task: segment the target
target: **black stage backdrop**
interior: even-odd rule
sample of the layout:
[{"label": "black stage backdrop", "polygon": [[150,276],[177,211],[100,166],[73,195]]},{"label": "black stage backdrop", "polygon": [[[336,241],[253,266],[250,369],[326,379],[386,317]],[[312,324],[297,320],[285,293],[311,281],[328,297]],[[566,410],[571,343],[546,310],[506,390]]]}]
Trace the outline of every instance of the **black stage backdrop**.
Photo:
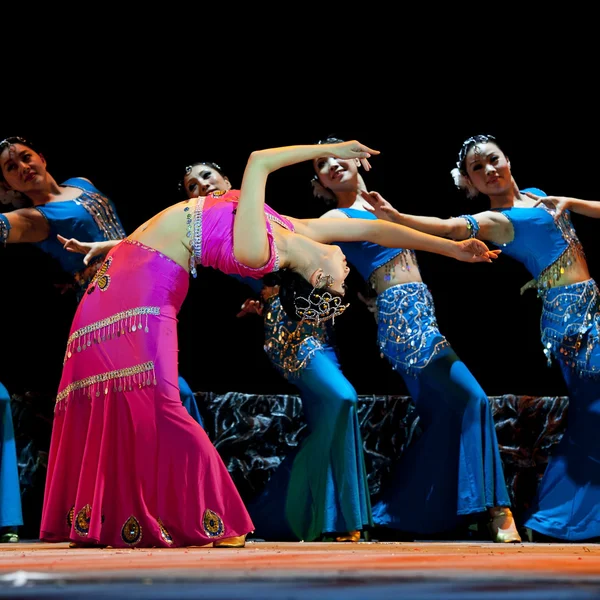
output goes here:
[{"label": "black stage backdrop", "polygon": [[[224,167],[236,187],[240,184],[246,159],[252,150],[281,145],[312,143],[328,134],[357,139],[381,151],[365,178],[370,189],[379,191],[401,211],[445,217],[484,210],[485,200],[468,200],[454,188],[450,175],[463,139],[476,133],[495,134],[511,161],[515,178],[520,187],[536,186],[551,194],[600,199],[596,110],[581,92],[568,106],[563,96],[527,94],[518,88],[509,93],[470,91],[466,80],[440,82],[424,74],[417,80],[397,80],[389,88],[353,82],[341,91],[322,73],[299,76],[298,82],[280,86],[274,74],[269,83],[232,85],[226,81],[211,88],[158,78],[97,83],[71,87],[65,97],[30,98],[26,106],[6,92],[2,98],[9,106],[0,122],[0,136],[23,135],[44,149],[50,171],[59,182],[71,176],[86,176],[113,200],[128,233],[162,208],[181,199],[176,187],[185,165],[197,159],[212,160]],[[523,267],[505,255],[493,264],[470,265],[427,253],[418,254],[422,275],[433,293],[440,328],[489,395],[516,394],[561,396],[567,393],[557,367],[547,368],[539,338],[540,302],[532,290],[522,297],[518,288],[531,278]],[[191,282],[189,295],[180,314],[180,371],[194,390],[210,392],[289,393],[295,389],[272,368],[263,351],[262,320],[255,316],[237,319],[236,314],[249,291],[239,283],[213,270]],[[2,341],[0,363],[0,380],[14,393],[30,390],[46,392],[57,388],[68,330],[76,307],[73,297],[62,296],[52,284],[59,280],[59,271],[41,252],[24,244],[0,249]],[[360,394],[406,394],[404,382],[377,353],[375,319],[355,297],[364,284],[353,274],[349,296],[351,307],[335,324],[343,369]],[[281,213],[301,217],[319,216],[322,206],[311,196],[309,164],[302,164],[276,172],[268,180],[267,201]],[[599,221],[576,215],[572,218],[588,256],[592,276],[600,277]]]}]

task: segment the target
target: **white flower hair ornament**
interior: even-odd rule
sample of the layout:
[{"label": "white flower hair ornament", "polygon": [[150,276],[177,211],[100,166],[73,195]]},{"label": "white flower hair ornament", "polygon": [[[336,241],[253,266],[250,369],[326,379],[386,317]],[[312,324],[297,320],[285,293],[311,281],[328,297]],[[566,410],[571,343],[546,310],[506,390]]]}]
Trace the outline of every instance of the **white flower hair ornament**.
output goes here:
[{"label": "white flower hair ornament", "polygon": [[451,175],[454,181],[455,186],[465,192],[465,193],[468,198],[472,198],[476,197],[479,193],[475,186],[471,182],[460,170],[458,167],[451,170]]},{"label": "white flower hair ornament", "polygon": [[311,181],[311,183],[313,194],[316,198],[320,198],[325,200],[334,201],[335,199],[335,195],[319,182],[317,175]]},{"label": "white flower hair ornament", "polygon": [[0,204],[7,205],[11,205],[17,208],[21,208],[25,207],[29,205],[28,199],[24,195],[17,191],[13,190],[9,188],[2,182],[0,182]]}]

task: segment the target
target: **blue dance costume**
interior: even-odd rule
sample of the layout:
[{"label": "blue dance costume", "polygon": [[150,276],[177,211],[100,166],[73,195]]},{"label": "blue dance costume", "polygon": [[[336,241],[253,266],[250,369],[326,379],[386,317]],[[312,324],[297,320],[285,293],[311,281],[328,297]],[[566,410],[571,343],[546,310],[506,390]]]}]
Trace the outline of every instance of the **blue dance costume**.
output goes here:
[{"label": "blue dance costume", "polygon": [[81,178],[71,178],[60,185],[78,188],[82,192],[77,198],[70,200],[49,202],[34,208],[44,216],[50,227],[49,235],[45,240],[32,244],[57,260],[63,270],[72,275],[77,286],[77,296],[79,300],[102,262],[102,256],[86,267],[83,263],[83,255],[66,251],[56,237],[58,233],[64,237],[93,242],[124,239],[125,233],[112,202],[88,181]]},{"label": "blue dance costume", "polygon": [[16,447],[10,403],[10,397],[5,387],[0,382],[0,528],[7,527],[14,527],[23,525],[19,478],[17,464]]},{"label": "blue dance costume", "polygon": [[[569,212],[565,210],[557,220],[553,210],[542,205],[534,208],[519,208],[497,209],[509,219],[514,229],[513,241],[502,245],[503,252],[524,264],[538,283],[538,293],[543,302],[541,321],[541,341],[549,366],[553,358],[558,362],[569,392],[568,424],[562,439],[551,455],[535,499],[525,522],[526,526],[545,535],[570,541],[577,541],[600,537],[600,401],[600,294],[596,282],[592,279],[568,285],[551,286],[577,257],[583,257],[583,249],[572,226]],[[535,188],[526,189],[543,197],[547,194]]]},{"label": "blue dance costume", "polygon": [[[378,344],[382,354],[403,378],[419,415],[422,434],[403,454],[399,460],[390,483],[373,509],[373,517],[376,524],[416,534],[431,534],[451,531],[466,522],[465,516],[485,512],[489,507],[510,507],[491,409],[484,391],[438,329],[432,297],[426,285],[419,281],[392,286],[378,295]],[[405,257],[413,251],[387,248],[368,242],[353,242],[338,244],[367,282],[374,271],[404,253]],[[370,212],[354,209],[338,209],[350,218],[377,219]],[[405,259],[403,268],[411,267]]]},{"label": "blue dance costume", "polygon": [[[257,536],[268,540],[298,540],[313,541],[328,533],[344,533],[372,526],[371,509],[362,441],[357,413],[357,392],[342,373],[335,352],[329,343],[326,327],[290,319],[282,308],[278,294],[264,301],[265,352],[276,370],[298,388],[309,433],[297,450],[288,455],[277,468],[259,497],[249,504],[248,509],[254,523]],[[257,292],[263,287],[262,281],[242,279]]]}]

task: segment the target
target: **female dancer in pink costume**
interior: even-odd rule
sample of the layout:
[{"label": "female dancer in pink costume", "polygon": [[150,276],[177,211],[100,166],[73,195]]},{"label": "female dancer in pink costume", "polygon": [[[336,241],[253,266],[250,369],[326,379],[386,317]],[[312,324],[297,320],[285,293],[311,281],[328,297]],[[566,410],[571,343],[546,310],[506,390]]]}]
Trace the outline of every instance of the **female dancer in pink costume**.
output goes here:
[{"label": "female dancer in pink costume", "polygon": [[348,269],[340,249],[325,243],[334,239],[368,239],[386,244],[432,251],[470,262],[489,261],[497,255],[478,240],[455,242],[382,221],[292,220],[282,217],[263,203],[268,174],[282,167],[329,153],[333,156],[362,159],[368,169],[367,157],[376,152],[354,141],[329,146],[295,146],[253,152],[245,171],[241,190],[192,199],[173,205],[150,219],[124,241],[89,244],[63,240],[67,249],[93,254],[113,246],[80,303],[69,336],[55,414],[40,538],[46,541],[71,541],[84,545],[141,546],[179,546],[200,545],[241,546],[253,525],[228,472],[202,429],[181,406],[177,385],[177,313],[188,291],[188,270],[194,275],[198,264],[257,278],[285,266],[301,272],[314,288],[308,298],[298,298],[297,308],[308,319],[330,318],[344,311],[340,296]]}]

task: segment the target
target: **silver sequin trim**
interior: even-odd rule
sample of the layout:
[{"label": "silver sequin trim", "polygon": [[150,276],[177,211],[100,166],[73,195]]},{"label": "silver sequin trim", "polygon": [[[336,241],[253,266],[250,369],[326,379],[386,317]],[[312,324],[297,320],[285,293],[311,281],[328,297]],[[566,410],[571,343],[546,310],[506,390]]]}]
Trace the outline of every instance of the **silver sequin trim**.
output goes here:
[{"label": "silver sequin trim", "polygon": [[193,235],[192,234],[191,247],[192,253],[190,259],[190,272],[195,276],[196,268],[195,270],[196,265],[202,265],[202,233],[203,211],[206,197],[198,197],[194,210]]},{"label": "silver sequin trim", "polygon": [[75,331],[68,339],[67,345],[71,343],[78,338],[102,328],[109,326],[123,320],[134,316],[143,315],[160,315],[160,307],[156,306],[149,306],[147,307],[140,307],[124,311],[122,311],[102,320],[95,322]]},{"label": "silver sequin trim", "polygon": [[[85,378],[71,383],[58,394],[56,401],[58,403],[65,399],[71,392],[83,389],[99,383],[107,382],[121,378],[129,377],[144,373],[149,372],[154,370],[154,362],[148,360],[148,362],[123,369],[103,373]],[[153,382],[156,386],[156,380],[154,377],[152,381],[150,379],[137,382],[140,388]],[[130,381],[128,387],[130,391],[133,387]],[[104,394],[108,393],[108,388],[106,388]],[[122,389],[117,391],[123,391]]]}]

